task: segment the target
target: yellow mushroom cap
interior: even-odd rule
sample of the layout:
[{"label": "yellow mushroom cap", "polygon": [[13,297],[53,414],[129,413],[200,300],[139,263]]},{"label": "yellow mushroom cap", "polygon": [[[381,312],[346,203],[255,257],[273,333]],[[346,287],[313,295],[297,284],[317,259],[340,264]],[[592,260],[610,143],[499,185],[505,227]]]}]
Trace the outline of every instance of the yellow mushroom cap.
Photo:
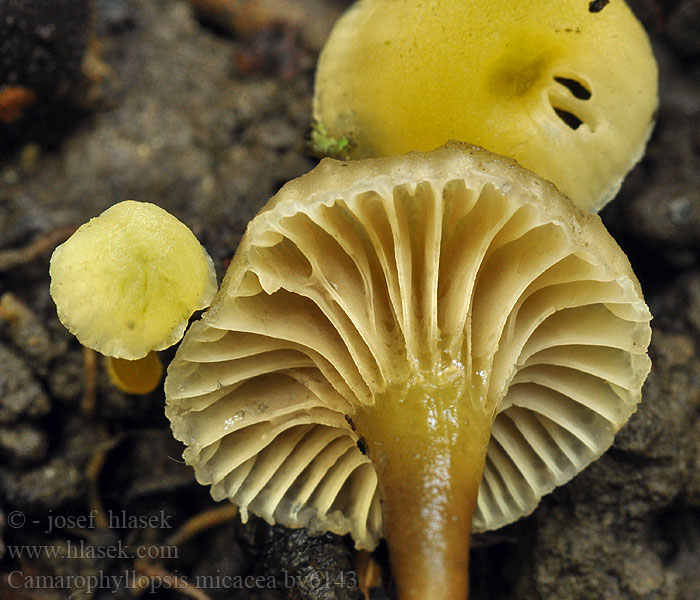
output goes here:
[{"label": "yellow mushroom cap", "polygon": [[585,211],[596,212],[615,195],[625,175],[640,158],[653,125],[657,99],[657,66],[643,28],[622,0],[614,0],[595,13],[585,0],[470,0],[447,2],[439,0],[360,0],[337,22],[320,57],[316,78],[314,116],[332,138],[350,137],[356,145],[351,158],[398,154],[413,150],[428,151],[452,139],[469,142],[514,159],[556,185]]},{"label": "yellow mushroom cap", "polygon": [[188,228],[168,212],[154,204],[126,201],[111,207],[79,228],[67,241],[55,250],[50,262],[51,294],[56,304],[59,318],[63,324],[82,344],[108,356],[132,360],[144,357],[151,351],[169,347],[181,338],[192,313],[208,306],[216,291],[216,276],[211,258]]},{"label": "yellow mushroom cap", "polygon": [[[477,531],[498,527],[532,511],[542,495],[569,479],[608,448],[616,432],[635,410],[649,366],[650,315],[630,265],[597,216],[583,214],[552,186],[512,161],[464,144],[451,144],[432,152],[346,162],[326,159],[310,173],[284,186],[251,222],[211,308],[189,330],[169,368],[165,386],[168,414],[175,436],[187,445],[184,457],[217,500],[227,498],[272,523],[352,534],[360,548],[373,548],[386,529],[390,500],[378,501],[382,477],[385,491],[416,479],[400,460],[429,469],[404,498],[405,506],[420,507],[420,495],[441,488],[446,479],[468,473],[479,492],[472,520]],[[421,511],[407,531],[417,539],[439,528],[428,509]],[[449,460],[432,460],[437,446],[449,453]],[[428,428],[427,441],[414,432],[421,426]],[[405,549],[416,556],[420,541]]]}]

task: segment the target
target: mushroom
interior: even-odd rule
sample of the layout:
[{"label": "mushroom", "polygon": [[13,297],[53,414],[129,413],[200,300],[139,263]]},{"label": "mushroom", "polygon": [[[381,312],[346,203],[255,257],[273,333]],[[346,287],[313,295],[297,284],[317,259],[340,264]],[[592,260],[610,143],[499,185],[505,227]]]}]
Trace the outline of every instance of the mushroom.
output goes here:
[{"label": "mushroom", "polygon": [[542,496],[568,480],[611,446],[615,433],[635,410],[650,363],[646,351],[650,339],[649,312],[628,261],[595,215],[584,215],[551,185],[511,160],[465,144],[453,143],[431,152],[345,162],[325,159],[310,173],[285,185],[251,222],[211,308],[190,328],[169,368],[165,384],[167,411],[175,437],[187,444],[183,455],[201,484],[210,484],[213,498],[238,503],[243,520],[251,511],[270,523],[352,535],[358,548],[372,550],[385,535],[401,599],[454,599],[467,597],[469,533],[500,527],[532,512]]},{"label": "mushroom", "polygon": [[112,358],[108,371],[113,382],[121,389],[130,393],[147,393],[157,386],[162,374],[162,366],[155,352],[167,348],[180,340],[193,313],[208,306],[217,289],[215,271],[210,257],[188,228],[165,210],[153,204],[126,200],[111,207],[79,228],[68,240],[56,248],[50,262],[51,294],[56,304],[59,318],[63,324],[84,345]]},{"label": "mushroom", "polygon": [[466,2],[445,2],[438,0],[360,0],[336,24],[318,61],[313,114],[321,131],[333,139],[354,141],[349,158],[399,154],[412,150],[428,151],[452,139],[466,141],[512,158],[552,182],[585,211],[596,212],[616,194],[625,175],[641,157],[653,125],[657,100],[657,68],[646,33],[623,0],[614,1],[596,13],[583,0],[473,0]]}]

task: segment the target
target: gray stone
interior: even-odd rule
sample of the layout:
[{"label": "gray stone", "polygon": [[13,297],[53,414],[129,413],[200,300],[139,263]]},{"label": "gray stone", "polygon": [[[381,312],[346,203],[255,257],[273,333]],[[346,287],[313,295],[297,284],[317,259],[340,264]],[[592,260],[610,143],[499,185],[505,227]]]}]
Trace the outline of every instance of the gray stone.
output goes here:
[{"label": "gray stone", "polygon": [[16,354],[0,344],[0,423],[12,423],[23,417],[33,418],[42,416],[48,413],[50,409],[50,404],[40,385],[33,377],[30,370]]}]

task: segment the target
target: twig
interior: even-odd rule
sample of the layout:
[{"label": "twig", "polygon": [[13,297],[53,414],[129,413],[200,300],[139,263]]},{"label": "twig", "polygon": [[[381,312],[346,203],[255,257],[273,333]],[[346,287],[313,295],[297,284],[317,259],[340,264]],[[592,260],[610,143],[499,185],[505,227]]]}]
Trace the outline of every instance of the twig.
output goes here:
[{"label": "twig", "polygon": [[5,272],[32,261],[47,251],[54,248],[67,239],[75,232],[76,227],[71,226],[67,227],[59,227],[35,240],[27,246],[23,248],[0,251],[0,272]]},{"label": "twig", "polygon": [[355,562],[358,578],[358,586],[363,595],[365,600],[370,600],[371,589],[381,587],[382,583],[381,568],[377,562],[368,551],[358,551],[355,558]]},{"label": "twig", "polygon": [[276,24],[288,24],[298,29],[302,41],[310,50],[320,51],[334,23],[340,15],[340,9],[327,0],[308,0],[304,3],[297,0],[190,0],[191,4],[204,16],[230,32],[243,36],[250,36],[263,28]]},{"label": "twig", "polygon": [[136,571],[146,576],[149,580],[158,579],[166,584],[160,587],[170,588],[174,589],[196,600],[211,600],[210,596],[202,590],[191,585],[187,580],[172,573],[155,564],[142,560],[136,560],[134,566]]},{"label": "twig", "polygon": [[107,519],[105,510],[99,495],[98,479],[107,457],[109,451],[121,442],[121,438],[117,437],[104,444],[100,444],[96,450],[87,466],[86,473],[89,482],[88,497],[91,511],[94,511],[96,524],[97,528],[104,529],[109,528],[109,524]]},{"label": "twig", "polygon": [[88,417],[94,416],[96,404],[97,376],[98,353],[91,349],[84,347],[83,352],[84,389],[80,407],[82,414]]},{"label": "twig", "polygon": [[195,536],[204,530],[233,519],[238,513],[238,507],[232,504],[227,504],[203,512],[191,518],[187,521],[165,541],[167,545],[177,545],[181,544]]}]

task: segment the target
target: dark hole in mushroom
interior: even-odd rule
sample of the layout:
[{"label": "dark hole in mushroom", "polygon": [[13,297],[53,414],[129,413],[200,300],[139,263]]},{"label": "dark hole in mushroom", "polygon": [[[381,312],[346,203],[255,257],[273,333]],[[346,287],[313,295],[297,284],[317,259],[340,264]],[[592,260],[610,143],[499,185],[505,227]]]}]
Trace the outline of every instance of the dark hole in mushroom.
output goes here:
[{"label": "dark hole in mushroom", "polygon": [[365,437],[361,437],[357,440],[356,444],[358,448],[361,452],[363,455],[367,455],[367,449],[366,442],[364,438]]},{"label": "dark hole in mushroom", "polygon": [[344,416],[346,421],[350,426],[353,431],[355,431],[355,425],[352,419],[349,415],[346,415]]},{"label": "dark hole in mushroom", "polygon": [[562,109],[553,106],[555,112],[560,119],[568,126],[573,130],[576,130],[582,124],[582,120],[572,113]]},{"label": "dark hole in mushroom", "polygon": [[601,11],[609,4],[609,0],[592,0],[589,4],[589,12],[593,13],[597,13]]},{"label": "dark hole in mushroom", "polygon": [[573,96],[582,100],[589,100],[591,97],[591,91],[583,84],[578,80],[562,77],[554,77],[555,81],[569,89]]}]

